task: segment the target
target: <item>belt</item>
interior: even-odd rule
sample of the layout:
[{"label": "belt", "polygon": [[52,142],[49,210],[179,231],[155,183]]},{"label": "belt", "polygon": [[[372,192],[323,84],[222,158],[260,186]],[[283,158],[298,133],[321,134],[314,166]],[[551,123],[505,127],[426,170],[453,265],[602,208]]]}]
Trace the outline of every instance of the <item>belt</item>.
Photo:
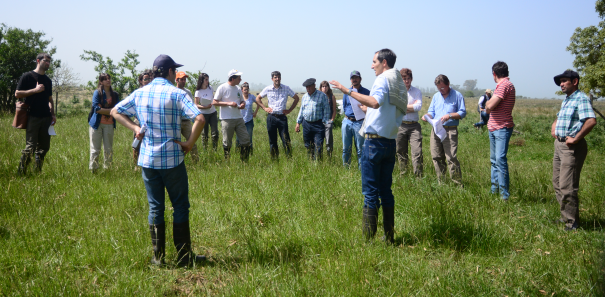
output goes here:
[{"label": "belt", "polygon": [[365,137],[367,139],[373,139],[386,138],[381,136],[380,136],[376,134],[367,134],[366,132]]},{"label": "belt", "polygon": [[566,142],[566,137],[556,136],[556,139],[560,142]]},{"label": "belt", "polygon": [[449,129],[457,128],[457,126],[443,126],[444,128]]},{"label": "belt", "polygon": [[[354,117],[349,117],[345,115],[346,118],[353,122],[357,122],[356,118]],[[358,120],[360,121],[364,120],[362,119],[363,120]]]},{"label": "belt", "polygon": [[415,121],[402,121],[402,123],[407,124],[415,124],[419,122]]},{"label": "belt", "polygon": [[269,115],[276,117],[287,117],[283,114],[280,114],[270,113]]}]

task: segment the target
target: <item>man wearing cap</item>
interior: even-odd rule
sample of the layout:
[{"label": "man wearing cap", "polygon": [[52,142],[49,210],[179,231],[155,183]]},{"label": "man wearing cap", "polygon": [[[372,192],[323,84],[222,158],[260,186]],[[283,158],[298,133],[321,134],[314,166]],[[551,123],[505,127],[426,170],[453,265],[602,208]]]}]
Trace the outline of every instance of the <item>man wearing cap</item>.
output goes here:
[{"label": "man wearing cap", "polygon": [[459,120],[464,118],[466,115],[465,103],[462,94],[455,90],[450,88],[450,83],[448,77],[441,74],[436,77],[435,84],[439,92],[434,95],[431,102],[427,114],[421,119],[426,122],[425,116],[433,119],[437,118],[441,120],[442,125],[446,132],[446,135],[442,141],[435,133],[433,128],[431,130],[430,149],[437,176],[440,182],[446,170],[446,159],[449,166],[450,178],[458,185],[463,186],[460,164],[457,158],[458,136],[458,130]]},{"label": "man wearing cap", "polygon": [[[342,157],[344,166],[349,166],[351,162],[352,149],[353,143],[355,144],[359,169],[361,168],[362,150],[364,142],[364,137],[358,133],[360,128],[361,128],[366,111],[366,107],[362,105],[356,107],[361,107],[362,112],[356,116],[354,112],[351,103],[350,97],[347,95],[348,91],[343,95],[343,109],[345,117],[342,122],[342,128],[343,153]],[[364,88],[361,84],[362,79],[359,71],[354,70],[350,74],[351,87],[349,89],[350,91],[354,91],[366,96],[370,96],[370,90]]]},{"label": "man wearing cap", "polygon": [[578,73],[567,69],[565,72],[554,77],[555,82],[567,96],[563,102],[551,129],[551,134],[555,139],[554,144],[555,148],[553,162],[553,185],[556,197],[560,205],[561,217],[558,221],[566,224],[565,231],[577,230],[579,222],[579,200],[578,196],[580,176],[584,161],[587,155],[587,144],[584,138],[593,128],[596,124],[596,118],[590,100],[586,94],[578,89],[580,79]]},{"label": "man wearing cap", "polygon": [[507,201],[510,195],[509,190],[509,173],[507,159],[507,154],[510,138],[512,134],[514,125],[512,114],[515,102],[516,93],[514,85],[509,80],[509,73],[507,63],[499,61],[492,66],[492,72],[494,80],[497,84],[494,95],[486,104],[486,111],[490,116],[487,124],[489,132],[490,148],[491,176],[491,193],[496,194],[500,194],[501,199]]},{"label": "man wearing cap", "polygon": [[422,92],[411,85],[413,78],[411,69],[406,68],[402,68],[400,72],[407,89],[408,102],[407,111],[399,127],[396,141],[397,145],[397,155],[399,163],[400,174],[405,174],[407,170],[408,160],[408,142],[411,148],[412,162],[415,176],[422,177],[423,171],[422,135],[421,125],[418,122],[419,119],[418,114],[422,107]]},{"label": "man wearing cap", "polygon": [[[283,144],[285,152],[287,157],[291,157],[291,145],[288,127],[287,115],[293,111],[299,100],[298,95],[294,92],[288,86],[281,84],[281,72],[275,71],[271,73],[273,85],[265,87],[257,97],[256,101],[259,106],[268,113],[267,120],[267,128],[270,144],[270,152],[272,160],[277,160],[279,156],[279,150],[277,142],[277,135],[279,134]],[[290,109],[286,109],[288,95],[294,99]],[[262,98],[268,97],[268,108],[262,103]]]},{"label": "man wearing cap", "polygon": [[396,160],[396,140],[398,128],[407,109],[407,90],[399,72],[394,67],[397,55],[389,49],[383,49],[376,52],[373,58],[372,66],[377,77],[372,88],[370,95],[364,95],[346,88],[336,81],[330,82],[334,87],[368,107],[364,123],[360,131],[365,137],[361,164],[362,190],[365,197],[363,209],[363,234],[368,240],[375,236],[377,228],[378,209],[382,206],[383,210],[383,225],[386,243],[394,243],[394,197],[391,190],[392,182],[392,175]]},{"label": "man wearing cap", "polygon": [[240,157],[241,161],[247,161],[250,147],[250,139],[240,110],[245,108],[245,102],[241,90],[238,86],[241,81],[242,73],[234,69],[228,72],[228,81],[217,88],[212,105],[220,107],[220,116],[222,127],[224,155],[227,160],[229,157],[234,133],[236,134],[241,146]]},{"label": "man wearing cap", "polygon": [[[189,90],[185,88],[188,76],[184,71],[178,71],[176,77],[176,86],[180,89],[186,92],[189,100],[193,102],[193,98],[194,98],[192,94]],[[190,120],[183,119],[181,122],[181,132],[187,141],[190,138],[192,129],[192,124]],[[191,155],[192,161],[197,162],[199,158],[197,147],[195,143],[191,151]]]},{"label": "man wearing cap", "polygon": [[491,89],[486,89],[484,95],[479,98],[478,103],[478,111],[480,115],[480,121],[474,124],[474,125],[477,129],[481,129],[483,126],[487,125],[489,119],[489,115],[486,110],[486,105],[487,101],[491,98],[493,93]]},{"label": "man wearing cap", "polygon": [[[135,91],[112,109],[111,114],[119,123],[136,133],[136,138],[142,141],[138,165],[142,167],[142,175],[146,190],[150,210],[148,218],[153,250],[152,265],[164,265],[166,228],[164,219],[165,205],[165,191],[167,191],[173,207],[173,240],[178,253],[177,264],[181,266],[187,266],[206,259],[202,256],[196,256],[191,250],[191,242],[189,220],[189,188],[187,172],[184,162],[184,155],[190,151],[198,138],[205,123],[203,116],[187,97],[187,93],[173,86],[176,75],[176,68],[183,66],[166,55],[159,55],[153,63],[154,78],[151,83]],[[181,142],[181,122],[183,118],[194,120],[191,137],[185,142]],[[140,133],[140,128],[129,117],[136,117],[147,129],[145,133]]]},{"label": "man wearing cap", "polygon": [[306,80],[302,85],[306,87],[307,93],[303,96],[301,106],[297,120],[295,131],[300,133],[300,125],[303,124],[303,138],[309,156],[311,160],[317,159],[322,160],[322,149],[325,136],[325,125],[331,124],[330,119],[331,115],[329,102],[326,95],[322,92],[316,89],[315,81],[314,77]]}]

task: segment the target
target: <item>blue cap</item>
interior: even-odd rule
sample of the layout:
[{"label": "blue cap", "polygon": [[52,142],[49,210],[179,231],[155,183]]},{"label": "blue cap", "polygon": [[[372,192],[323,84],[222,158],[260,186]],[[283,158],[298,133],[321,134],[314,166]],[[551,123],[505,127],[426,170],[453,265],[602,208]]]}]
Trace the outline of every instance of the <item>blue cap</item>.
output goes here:
[{"label": "blue cap", "polygon": [[170,56],[161,54],[155,60],[153,64],[153,68],[154,72],[163,72],[168,69],[173,67],[176,68],[184,66],[175,62],[174,61]]},{"label": "blue cap", "polygon": [[354,77],[352,76],[357,76],[361,78],[361,75],[359,71],[355,70],[350,73],[350,78]]}]

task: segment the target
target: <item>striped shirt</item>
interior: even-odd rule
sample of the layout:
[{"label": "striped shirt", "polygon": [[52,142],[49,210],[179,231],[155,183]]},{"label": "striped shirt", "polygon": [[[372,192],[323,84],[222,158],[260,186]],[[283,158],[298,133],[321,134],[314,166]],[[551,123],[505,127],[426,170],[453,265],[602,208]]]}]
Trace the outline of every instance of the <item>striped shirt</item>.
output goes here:
[{"label": "striped shirt", "polygon": [[488,126],[488,130],[492,132],[504,128],[510,128],[514,127],[512,112],[515,103],[516,91],[514,85],[510,82],[508,77],[501,80],[498,84],[494,92],[494,95],[502,99],[495,108],[491,110],[490,115],[487,126]]},{"label": "striped shirt", "polygon": [[272,114],[282,114],[286,108],[287,100],[288,96],[293,97],[296,93],[292,91],[290,87],[286,86],[287,85],[280,84],[280,88],[276,88],[272,85],[266,87],[262,90],[260,94],[261,98],[268,97],[268,107],[272,109]]},{"label": "striped shirt", "polygon": [[135,116],[141,124],[148,127],[142,142],[138,161],[138,165],[145,168],[160,169],[168,169],[176,167],[183,162],[184,156],[181,147],[173,141],[176,140],[181,141],[181,121],[185,119],[193,120],[200,112],[187,97],[188,93],[175,87],[165,78],[155,78],[150,84],[135,91],[129,96],[116,105],[117,112],[130,117]]},{"label": "striped shirt", "polygon": [[331,118],[330,108],[329,103],[327,97],[322,91],[316,90],[313,94],[309,95],[307,92],[303,97],[301,107],[297,119],[297,123],[301,124],[304,118],[308,122],[313,122],[321,120],[323,123],[327,123]]},{"label": "striped shirt", "polygon": [[557,120],[555,128],[555,135],[561,137],[575,137],[576,135],[582,128],[586,119],[591,118],[595,118],[595,114],[592,107],[590,100],[585,93],[578,90],[571,95],[567,97],[562,103],[560,111],[557,114]]}]

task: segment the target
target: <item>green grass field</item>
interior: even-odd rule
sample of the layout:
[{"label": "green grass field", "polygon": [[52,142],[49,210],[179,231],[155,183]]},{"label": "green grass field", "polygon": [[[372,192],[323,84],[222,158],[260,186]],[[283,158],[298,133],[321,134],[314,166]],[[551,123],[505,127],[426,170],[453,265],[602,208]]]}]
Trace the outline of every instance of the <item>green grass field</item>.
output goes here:
[{"label": "green grass field", "polygon": [[[459,154],[465,186],[463,190],[450,183],[438,186],[429,150],[429,128],[423,123],[425,178],[419,179],[394,172],[396,246],[387,246],[381,242],[382,224],[375,241],[366,243],[362,237],[361,222],[362,202],[360,173],[354,165],[350,170],[341,166],[342,143],[339,129],[335,129],[335,155],[321,163],[307,161],[301,134],[294,133],[295,115],[290,116],[290,130],[295,154],[290,161],[282,153],[279,163],[270,162],[264,113],[255,119],[254,153],[248,164],[241,163],[235,154],[229,163],[222,159],[222,149],[215,153],[202,150],[200,163],[194,165],[186,156],[190,188],[192,238],[194,251],[211,257],[207,264],[190,269],[150,267],[151,245],[147,222],[148,206],[140,170],[135,172],[131,155],[132,133],[120,125],[114,135],[114,166],[93,175],[88,171],[89,139],[85,113],[70,113],[59,118],[43,173],[17,177],[16,172],[20,151],[25,145],[25,132],[11,128],[12,116],[0,116],[0,261],[0,295],[50,296],[101,295],[126,296],[178,296],[191,295],[282,296],[303,295],[357,296],[601,296],[604,292],[605,208],[603,202],[605,178],[605,130],[602,118],[588,138],[589,153],[582,173],[580,195],[582,224],[578,232],[564,232],[563,226],[550,223],[560,215],[551,182],[553,145],[549,128],[562,101],[518,100],[513,114],[519,133],[513,136],[508,154],[511,179],[511,202],[503,203],[498,196],[489,194],[490,176],[488,133],[471,127],[477,120],[476,99],[466,99],[468,114],[460,126]],[[174,261],[171,228],[167,228],[167,259]],[[172,221],[171,210],[166,211],[167,224]],[[605,105],[601,102],[594,106],[604,111]],[[423,112],[431,102],[425,99]]]}]

